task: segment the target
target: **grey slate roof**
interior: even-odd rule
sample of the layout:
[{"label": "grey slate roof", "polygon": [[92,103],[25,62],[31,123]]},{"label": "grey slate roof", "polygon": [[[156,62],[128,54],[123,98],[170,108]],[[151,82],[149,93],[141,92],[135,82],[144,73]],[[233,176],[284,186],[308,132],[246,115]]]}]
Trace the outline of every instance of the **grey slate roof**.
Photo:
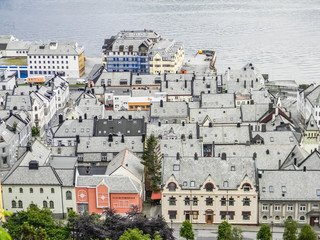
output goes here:
[{"label": "grey slate roof", "polygon": [[62,186],[67,187],[73,187],[74,185],[74,175],[75,177],[74,171],[76,170],[72,169],[55,169],[56,172],[62,183]]},{"label": "grey slate roof", "polygon": [[233,144],[238,143],[245,144],[250,141],[249,127],[247,126],[236,127],[232,126],[215,126],[211,128],[209,127],[200,127],[200,138],[202,135],[203,139],[203,143],[212,143],[214,140],[215,144]]},{"label": "grey slate roof", "polygon": [[56,169],[62,168],[63,169],[73,169],[75,166],[77,162],[77,157],[73,156],[53,156],[49,163],[50,165],[51,166]]},{"label": "grey slate roof", "polygon": [[113,119],[119,119],[123,117],[127,119],[129,118],[129,115],[131,115],[133,119],[139,119],[144,118],[146,122],[149,116],[149,111],[121,111],[105,110],[104,115],[107,119],[110,116],[112,116]]},{"label": "grey slate roof", "polygon": [[76,137],[76,135],[83,136],[93,136],[93,127],[94,123],[93,119],[83,119],[82,122],[79,122],[79,120],[65,120],[62,124],[57,130],[54,134],[54,137]]},{"label": "grey slate roof", "polygon": [[123,135],[126,136],[142,136],[146,131],[145,126],[144,119],[114,119],[110,120],[106,119],[100,119],[95,121],[95,128],[94,132],[95,136],[107,136],[110,134],[116,134],[119,136]]},{"label": "grey slate roof", "polygon": [[157,124],[147,124],[147,135],[149,136],[153,135],[158,138],[160,134],[163,140],[164,139],[170,139],[174,138],[181,139],[182,135],[184,135],[186,139],[188,139],[190,134],[192,135],[192,138],[196,138],[196,134],[197,128],[196,124],[185,124],[184,126],[181,124],[163,124],[160,126]]},{"label": "grey slate roof", "polygon": [[[72,41],[67,42],[65,41],[59,41],[57,42],[33,42],[30,46],[28,53],[28,55],[63,55],[63,56],[67,55],[72,56],[76,56],[80,54],[84,51],[83,48],[79,47],[77,43],[78,42]],[[51,43],[57,43],[57,47],[55,48],[50,48]],[[39,48],[42,47],[43,45],[43,48]]]},{"label": "grey slate roof", "polygon": [[4,185],[61,185],[62,183],[61,181],[57,176],[53,168],[49,166],[39,166],[39,169],[35,170],[30,170],[28,166],[21,166],[21,165],[16,168],[10,173],[6,176],[2,183]]},{"label": "grey slate roof", "polygon": [[[317,192],[320,188],[320,181],[314,181],[320,178],[320,171],[306,171],[306,172],[294,170],[278,171],[258,170],[262,172],[262,176],[259,180],[260,192],[260,200],[274,200],[287,201],[285,200],[319,201],[320,196],[317,196]],[[270,192],[269,186],[273,186],[275,192]],[[281,190],[284,185],[286,187],[286,191],[284,194]],[[262,189],[265,188],[265,191]]]},{"label": "grey slate roof", "polygon": [[115,156],[108,165],[107,169],[106,174],[114,176],[116,170],[121,167],[132,173],[133,175],[142,181],[143,180],[144,170],[144,165],[141,164],[142,159],[129,150],[125,149]]},{"label": "grey slate roof", "polygon": [[319,131],[319,126],[318,128],[317,122],[314,117],[313,114],[311,114],[305,126],[305,130],[310,131]]},{"label": "grey slate roof", "polygon": [[261,119],[261,117],[265,115],[267,113],[269,109],[269,105],[267,104],[256,104],[256,103],[252,105],[241,105],[240,110],[241,108],[241,114],[243,123],[244,122],[256,122]]},{"label": "grey slate roof", "polygon": [[19,166],[29,166],[29,162],[32,160],[35,160],[39,162],[39,166],[42,166],[46,165],[48,161],[51,154],[51,153],[50,149],[49,149],[39,141],[37,140],[36,139],[32,145],[32,152],[28,151],[23,155],[22,160]]},{"label": "grey slate roof", "polygon": [[163,107],[160,107],[160,103],[155,102],[151,104],[151,106],[150,113],[151,117],[165,118],[186,118],[188,115],[188,106],[186,102],[163,102]]},{"label": "grey slate roof", "polygon": [[10,109],[11,111],[15,106],[17,109],[18,110],[31,110],[31,105],[32,105],[30,96],[28,95],[11,95],[13,96],[8,95],[6,101],[6,109]]},{"label": "grey slate roof", "polygon": [[235,95],[232,93],[228,93],[226,94],[201,94],[201,108],[234,108],[235,106]]},{"label": "grey slate roof", "polygon": [[203,149],[202,143],[198,140],[200,139],[189,139],[186,135],[186,140],[182,140],[178,138],[177,140],[174,140],[170,139],[170,140],[165,139],[159,140],[161,153],[165,156],[169,156],[176,157],[177,153],[179,153],[181,157],[182,156],[188,157],[192,157],[197,153],[198,157],[202,156],[202,147]]},{"label": "grey slate roof", "polygon": [[95,175],[91,176],[78,176],[76,182],[76,186],[79,187],[84,187],[88,186],[91,187],[95,187],[98,185],[103,181],[109,188],[109,192],[112,193],[140,193],[141,191],[141,185],[135,181],[128,177],[124,176],[110,176],[98,175]]},{"label": "grey slate roof", "polygon": [[198,109],[190,109],[190,122],[193,123],[199,122],[197,123],[202,124],[206,121],[212,122],[214,124],[231,124],[229,123],[235,124],[241,122],[241,113],[239,108],[202,108]]},{"label": "grey slate roof", "polygon": [[[254,161],[250,158],[227,158],[227,160],[222,160],[219,158],[210,158],[202,157],[195,160],[192,158],[183,157],[179,160],[173,157],[165,157],[163,161],[163,177],[162,184],[165,184],[172,175],[173,175],[181,187],[183,186],[183,182],[187,181],[187,187],[182,187],[182,189],[198,189],[202,186],[203,182],[207,179],[210,174],[215,184],[221,189],[236,189],[240,184],[247,174],[247,176],[255,186],[255,172]],[[173,168],[174,165],[180,165],[180,171],[174,171]],[[195,188],[190,187],[190,182],[195,180]],[[228,181],[228,187],[223,187],[223,182]],[[235,166],[235,171],[231,171],[231,166]]]}]

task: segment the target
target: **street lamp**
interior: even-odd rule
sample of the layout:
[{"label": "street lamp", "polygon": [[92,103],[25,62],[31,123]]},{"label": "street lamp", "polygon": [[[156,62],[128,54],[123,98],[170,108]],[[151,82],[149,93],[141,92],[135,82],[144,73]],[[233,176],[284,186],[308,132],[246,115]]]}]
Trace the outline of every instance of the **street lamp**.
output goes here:
[{"label": "street lamp", "polygon": [[171,218],[171,228],[172,230],[172,225],[173,221]]},{"label": "street lamp", "polygon": [[272,234],[272,240],[273,240],[273,221],[271,221]]}]

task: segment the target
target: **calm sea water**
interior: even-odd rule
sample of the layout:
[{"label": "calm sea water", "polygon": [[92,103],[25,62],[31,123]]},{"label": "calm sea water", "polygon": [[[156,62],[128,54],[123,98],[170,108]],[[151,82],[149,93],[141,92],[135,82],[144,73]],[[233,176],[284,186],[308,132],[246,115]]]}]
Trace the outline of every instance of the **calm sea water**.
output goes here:
[{"label": "calm sea water", "polygon": [[313,0],[241,0],[124,0],[27,0],[0,0],[0,34],[11,34],[20,39],[29,40],[75,40],[84,45],[87,56],[96,56],[101,54],[101,48],[104,38],[125,29],[153,29],[166,38],[172,38],[184,42],[186,54],[190,55],[195,53],[198,49],[213,49],[217,51],[217,65],[218,72],[222,72],[228,67],[239,68],[248,62],[252,62],[264,73],[269,73],[272,79],[293,79],[299,82],[315,82],[320,80],[320,0]]}]

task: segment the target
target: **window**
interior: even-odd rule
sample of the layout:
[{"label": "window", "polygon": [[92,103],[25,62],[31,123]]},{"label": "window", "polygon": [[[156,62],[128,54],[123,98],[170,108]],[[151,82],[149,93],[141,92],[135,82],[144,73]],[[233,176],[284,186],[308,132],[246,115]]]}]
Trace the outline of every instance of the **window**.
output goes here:
[{"label": "window", "polygon": [[169,205],[176,205],[176,198],[174,197],[170,197],[169,200]]},{"label": "window", "polygon": [[234,213],[234,211],[230,211],[228,212],[229,218],[229,220],[234,220],[235,211]]},{"label": "window", "polygon": [[72,200],[72,195],[71,191],[67,191],[66,194],[66,200]]},{"label": "window", "polygon": [[267,216],[263,216],[262,219],[263,221],[267,221],[268,219],[268,217]]},{"label": "window", "polygon": [[43,188],[40,188],[40,193],[43,193]]},{"label": "window", "polygon": [[169,217],[169,219],[176,219],[177,211],[168,211]]},{"label": "window", "polygon": [[194,206],[198,206],[198,199],[199,198],[195,197],[193,199],[193,204]]},{"label": "window", "polygon": [[223,187],[229,187],[228,182],[229,181],[224,181],[223,183]]},{"label": "window", "polygon": [[43,208],[48,208],[48,206],[47,201],[43,201]]},{"label": "window", "polygon": [[213,199],[211,197],[207,197],[206,200],[206,205],[209,206],[213,206]]},{"label": "window", "polygon": [[274,207],[274,211],[280,211],[281,210],[281,206],[278,204],[277,203]]},{"label": "window", "polygon": [[170,191],[175,191],[176,189],[176,184],[172,182],[171,183],[170,182],[168,186],[169,190]]},{"label": "window", "polygon": [[305,217],[304,216],[300,216],[299,220],[301,221],[305,221]]},{"label": "window", "polygon": [[221,220],[226,220],[226,216],[227,212],[225,211],[220,211]]},{"label": "window", "polygon": [[301,211],[306,211],[306,205],[302,204],[300,204],[299,209]]},{"label": "window", "polygon": [[50,201],[50,209],[53,209],[54,207],[54,202],[52,201]]},{"label": "window", "polygon": [[17,206],[16,205],[16,201],[13,200],[12,203],[12,208],[16,208]]},{"label": "window", "polygon": [[23,193],[23,188],[20,188],[19,191],[21,193]]},{"label": "window", "polygon": [[318,209],[319,208],[319,204],[312,204],[312,208],[314,209]]},{"label": "window", "polygon": [[243,201],[243,206],[250,206],[250,199],[248,198],[244,198]]},{"label": "window", "polygon": [[282,192],[285,193],[286,193],[286,186],[282,186]]},{"label": "window", "polygon": [[195,181],[191,181],[190,183],[190,187],[195,187]]},{"label": "window", "polygon": [[226,198],[222,197],[224,198],[221,198],[221,206],[226,206]]},{"label": "window", "polygon": [[293,211],[293,205],[291,204],[289,205],[287,205],[287,211]]},{"label": "window", "polygon": [[18,201],[18,206],[19,208],[23,208],[23,204],[21,200]]},{"label": "window", "polygon": [[280,217],[279,216],[275,216],[275,221],[280,221]]},{"label": "window", "polygon": [[12,188],[9,188],[8,191],[10,193],[12,193]]},{"label": "window", "polygon": [[274,192],[274,187],[273,186],[269,186],[269,192],[273,192],[272,193]]},{"label": "window", "polygon": [[207,192],[212,192],[214,187],[213,188],[213,184],[211,183],[207,183],[205,186]]},{"label": "window", "polygon": [[173,164],[173,171],[180,171],[180,165],[179,164],[175,164],[174,166]]},{"label": "window", "polygon": [[243,190],[246,191],[250,191],[250,185],[248,184],[244,184],[243,186]]},{"label": "window", "polygon": [[231,171],[235,171],[235,166],[231,166]]},{"label": "window", "polygon": [[263,204],[262,209],[262,211],[268,211],[268,205],[267,204]]},{"label": "window", "polygon": [[186,206],[189,206],[190,204],[190,198],[188,197],[186,197],[184,201]]},{"label": "window", "polygon": [[318,189],[316,190],[317,196],[320,196],[320,189]]},{"label": "window", "polygon": [[250,220],[250,218],[251,212],[243,212],[245,211],[242,212],[243,220]]},{"label": "window", "polygon": [[54,188],[51,188],[51,193],[55,193],[55,192]]},{"label": "window", "polygon": [[287,219],[292,220],[293,219],[292,216],[288,216]]},{"label": "window", "polygon": [[197,211],[193,211],[192,215],[193,213],[193,219],[196,220],[198,219],[199,212]]},{"label": "window", "polygon": [[234,206],[234,198],[229,198],[229,206]]},{"label": "window", "polygon": [[33,193],[33,188],[30,188],[30,193]]}]

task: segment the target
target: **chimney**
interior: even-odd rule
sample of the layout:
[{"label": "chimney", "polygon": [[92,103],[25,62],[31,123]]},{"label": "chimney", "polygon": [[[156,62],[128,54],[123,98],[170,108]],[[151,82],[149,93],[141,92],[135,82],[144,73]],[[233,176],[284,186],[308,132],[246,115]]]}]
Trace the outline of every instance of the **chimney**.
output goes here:
[{"label": "chimney", "polygon": [[303,167],[303,172],[306,172],[306,166]]},{"label": "chimney", "polygon": [[244,80],[244,88],[246,88],[246,80]]},{"label": "chimney", "polygon": [[278,163],[279,165],[278,167],[280,171],[281,165],[281,160],[277,161],[280,163]]},{"label": "chimney", "polygon": [[180,158],[180,154],[181,153],[177,152],[176,157],[177,160],[181,159]]},{"label": "chimney", "polygon": [[63,115],[61,114],[59,114],[59,124],[62,124],[63,122]]},{"label": "chimney", "polygon": [[124,140],[124,135],[122,135],[121,138],[121,143],[122,143],[126,142]]},{"label": "chimney", "polygon": [[32,147],[31,143],[28,143],[26,147],[26,150],[30,152],[32,152]]},{"label": "chimney", "polygon": [[296,167],[297,163],[297,158],[294,158],[294,164]]},{"label": "chimney", "polygon": [[37,91],[38,89],[39,91],[39,87],[40,88],[38,84],[36,86]]},{"label": "chimney", "polygon": [[160,100],[160,107],[163,107],[163,100]]},{"label": "chimney", "polygon": [[113,135],[110,133],[108,137],[108,142],[113,142]]},{"label": "chimney", "polygon": [[240,123],[238,122],[237,124],[237,128],[240,128]]},{"label": "chimney", "polygon": [[270,114],[273,110],[273,103],[269,103],[269,112]]},{"label": "chimney", "polygon": [[209,122],[209,128],[212,128],[213,126],[212,122]]},{"label": "chimney", "polygon": [[76,135],[76,141],[79,145],[80,141],[80,136],[78,135]]},{"label": "chimney", "polygon": [[130,120],[132,120],[132,115],[129,115],[128,118]]},{"label": "chimney", "polygon": [[187,88],[187,80],[185,80],[185,88]]},{"label": "chimney", "polygon": [[166,80],[166,88],[168,88],[168,80]]},{"label": "chimney", "polygon": [[253,88],[253,80],[251,80],[251,88]]},{"label": "chimney", "polygon": [[95,93],[94,88],[91,89],[92,95],[96,94]]},{"label": "chimney", "polygon": [[185,126],[185,122],[183,120],[182,122],[182,126]]},{"label": "chimney", "polygon": [[29,163],[29,170],[38,170],[39,166],[39,165],[38,161],[34,160],[31,160]]},{"label": "chimney", "polygon": [[198,154],[196,152],[194,155],[194,160],[198,160]]},{"label": "chimney", "polygon": [[13,110],[10,110],[9,113],[10,115],[8,116],[12,116],[13,112]]},{"label": "chimney", "polygon": [[87,113],[84,113],[84,119],[87,119]]},{"label": "chimney", "polygon": [[158,126],[160,127],[161,126],[161,122],[158,122]]},{"label": "chimney", "polygon": [[79,122],[82,122],[82,116],[79,116]]},{"label": "chimney", "polygon": [[145,142],[145,134],[142,134],[142,140],[140,141]]},{"label": "chimney", "polygon": [[113,120],[112,119],[112,115],[109,115],[108,118],[109,121]]},{"label": "chimney", "polygon": [[226,154],[227,153],[223,152],[221,158],[221,160],[226,160]]},{"label": "chimney", "polygon": [[205,79],[205,75],[203,78],[203,81],[205,81],[206,77]]}]

